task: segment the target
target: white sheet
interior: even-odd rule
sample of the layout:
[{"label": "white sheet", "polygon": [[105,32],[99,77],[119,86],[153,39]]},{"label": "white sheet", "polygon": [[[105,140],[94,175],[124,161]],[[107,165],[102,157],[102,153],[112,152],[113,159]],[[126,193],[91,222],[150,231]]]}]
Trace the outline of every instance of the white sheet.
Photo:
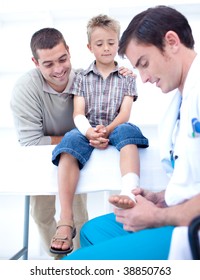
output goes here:
[{"label": "white sheet", "polygon": [[[51,153],[54,146],[50,145],[51,146],[34,146],[24,147],[16,146],[7,148],[1,146],[1,155],[0,168],[1,172],[0,181],[0,194],[26,194],[35,195],[56,194],[58,190],[57,187],[57,167],[52,164],[51,159]],[[119,152],[114,147],[110,146],[107,150],[94,150],[90,159],[81,172],[79,182],[77,188],[77,193],[82,193],[94,191],[111,190],[117,190],[121,189],[121,179],[119,165]],[[158,149],[154,147],[140,150],[141,166],[141,186],[153,190],[162,190],[166,185],[168,178],[161,166]]]}]

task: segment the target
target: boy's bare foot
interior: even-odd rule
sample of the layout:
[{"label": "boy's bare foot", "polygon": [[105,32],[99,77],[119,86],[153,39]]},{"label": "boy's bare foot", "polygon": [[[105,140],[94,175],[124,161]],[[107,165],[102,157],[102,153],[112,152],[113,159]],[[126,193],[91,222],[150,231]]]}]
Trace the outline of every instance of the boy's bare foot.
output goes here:
[{"label": "boy's bare foot", "polygon": [[123,195],[114,195],[110,197],[109,200],[110,203],[119,208],[121,208],[126,209],[131,208],[135,206],[136,202],[132,200],[129,196]]}]

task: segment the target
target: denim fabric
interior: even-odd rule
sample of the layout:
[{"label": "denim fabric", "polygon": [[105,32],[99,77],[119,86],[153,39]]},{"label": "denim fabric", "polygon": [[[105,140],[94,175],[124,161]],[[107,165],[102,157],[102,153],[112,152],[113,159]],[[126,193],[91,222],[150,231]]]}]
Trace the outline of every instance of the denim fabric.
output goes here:
[{"label": "denim fabric", "polygon": [[[80,133],[76,128],[65,134],[62,140],[55,148],[52,153],[52,161],[55,165],[59,165],[60,153],[67,153],[72,155],[78,160],[79,164],[79,168],[82,169],[85,164],[89,159],[94,148],[90,146],[87,138]],[[110,141],[109,144],[115,146],[119,151],[125,146],[129,144],[134,144],[141,148],[148,148],[148,138],[144,137],[141,131],[138,127],[134,125],[129,123],[125,123],[120,125],[116,127],[110,135],[109,138]]]},{"label": "denim fabric", "polygon": [[76,158],[79,163],[79,167],[81,170],[84,165],[89,159],[92,152],[94,148],[93,147],[89,145],[89,142],[87,138],[78,131],[80,130],[76,129],[76,128],[66,133],[59,144],[58,144],[52,152],[52,161],[56,166],[57,164],[58,166],[61,153],[66,153],[70,154]]},{"label": "denim fabric", "polygon": [[110,135],[109,138],[109,143],[114,146],[120,151],[123,147],[130,144],[134,144],[138,146],[138,148],[146,148],[149,146],[148,141],[149,140],[145,137],[143,135],[140,129],[136,126],[130,123],[125,123],[116,127]]}]

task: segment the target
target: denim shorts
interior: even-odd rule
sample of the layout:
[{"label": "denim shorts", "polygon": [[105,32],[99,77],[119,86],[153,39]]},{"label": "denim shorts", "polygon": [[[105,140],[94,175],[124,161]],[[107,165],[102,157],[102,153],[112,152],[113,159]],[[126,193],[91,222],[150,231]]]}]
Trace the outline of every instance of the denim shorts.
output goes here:
[{"label": "denim shorts", "polygon": [[[90,145],[88,140],[85,136],[80,133],[78,129],[75,128],[65,134],[61,141],[55,148],[52,153],[52,163],[58,166],[61,153],[66,153],[70,154],[78,160],[79,164],[79,168],[82,169],[83,167],[89,159],[94,148]],[[125,146],[130,144],[134,144],[138,146],[138,148],[147,148],[149,145],[148,140],[142,133],[140,129],[136,126],[130,123],[124,123],[117,126],[109,136],[109,144],[115,146],[119,151]]]}]

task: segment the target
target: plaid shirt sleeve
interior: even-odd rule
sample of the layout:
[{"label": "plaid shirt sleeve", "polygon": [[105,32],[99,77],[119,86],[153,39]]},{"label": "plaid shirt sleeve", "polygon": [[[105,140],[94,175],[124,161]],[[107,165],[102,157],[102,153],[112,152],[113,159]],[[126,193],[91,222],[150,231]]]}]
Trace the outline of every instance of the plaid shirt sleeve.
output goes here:
[{"label": "plaid shirt sleeve", "polygon": [[77,73],[74,79],[72,86],[70,90],[70,92],[72,95],[83,96],[84,96],[83,87],[83,74],[81,73]]},{"label": "plaid shirt sleeve", "polygon": [[138,97],[136,85],[136,81],[135,77],[133,77],[129,75],[124,77],[125,78],[124,89],[124,95],[127,96],[131,96],[135,97],[133,99],[133,101],[136,101]]}]

